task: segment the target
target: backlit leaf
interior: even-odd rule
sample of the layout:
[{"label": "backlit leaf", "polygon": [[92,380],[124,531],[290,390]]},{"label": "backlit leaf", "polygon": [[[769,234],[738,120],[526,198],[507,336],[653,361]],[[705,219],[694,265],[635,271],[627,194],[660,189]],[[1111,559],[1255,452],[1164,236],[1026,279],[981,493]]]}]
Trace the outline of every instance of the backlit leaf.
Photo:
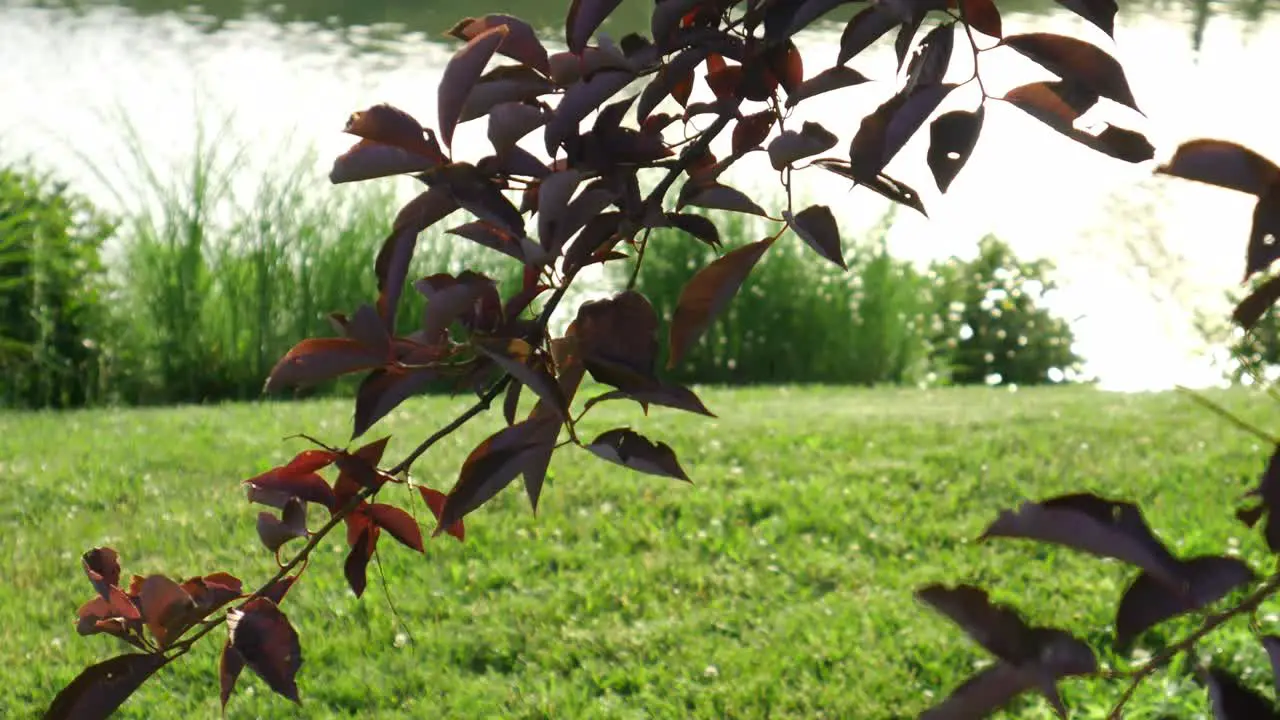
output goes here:
[{"label": "backlit leaf", "polygon": [[444,528],[452,525],[493,497],[524,471],[530,451],[547,444],[545,437],[539,430],[551,424],[559,425],[555,420],[540,418],[528,420],[502,429],[478,445],[469,455],[462,465],[457,482],[448,495],[448,499],[439,519],[439,527]]},{"label": "backlit leaf", "polygon": [[689,482],[689,478],[680,465],[672,449],[664,443],[656,443],[627,428],[619,428],[602,433],[585,448],[593,453],[606,460],[640,472],[683,480]]},{"label": "backlit leaf", "polygon": [[945,98],[956,86],[951,84],[922,85],[911,91],[900,93],[884,103],[875,111],[863,119],[850,147],[850,166],[860,182],[877,177]]},{"label": "backlit leaf", "polygon": [[305,507],[298,498],[294,497],[285,504],[281,518],[277,518],[274,514],[267,512],[258,513],[257,528],[260,539],[265,547],[272,552],[277,552],[280,547],[290,540],[307,537]]},{"label": "backlit leaf", "polygon": [[525,234],[523,219],[517,209],[494,182],[473,165],[460,162],[438,166],[420,176],[430,187],[445,187],[459,206],[482,220],[496,224],[520,237]]},{"label": "backlit leaf", "polygon": [[296,675],[302,663],[302,654],[298,636],[283,612],[269,599],[259,597],[251,600],[241,608],[230,611],[227,617],[231,645],[249,668],[262,678],[273,691],[301,705],[296,682]]},{"label": "backlit leaf", "polygon": [[557,148],[564,144],[566,140],[578,134],[581,121],[630,83],[635,78],[634,74],[628,71],[612,70],[605,70],[570,86],[555,109],[552,118],[546,125],[544,138],[547,154],[554,156]]},{"label": "backlit leaf", "polygon": [[1057,0],[1057,2],[1065,8],[1088,20],[1101,29],[1109,36],[1114,36],[1114,18],[1118,10],[1117,0]]},{"label": "backlit leaf", "polygon": [[766,110],[741,118],[737,123],[732,134],[732,148],[735,155],[740,155],[757,148],[768,136],[773,126],[775,119],[774,110]]},{"label": "backlit leaf", "polygon": [[691,181],[682,188],[677,206],[677,210],[690,205],[710,209],[717,209],[758,215],[764,217],[768,214],[743,192],[729,186],[714,182],[702,183]]},{"label": "backlit leaf", "polygon": [[666,218],[671,227],[675,227],[713,247],[719,247],[721,244],[718,231],[714,223],[704,216],[690,213],[685,214],[675,213],[667,213]]},{"label": "backlit leaf", "polygon": [[529,24],[513,16],[502,14],[490,14],[477,18],[467,18],[458,22],[447,34],[466,42],[496,26],[507,26],[508,32],[497,48],[497,52],[532,68],[546,75],[550,73],[548,53]]},{"label": "backlit leaf", "polygon": [[620,4],[622,0],[572,0],[566,19],[566,40],[569,51],[573,53],[581,53],[591,36],[603,22]]},{"label": "backlit leaf", "polygon": [[1253,215],[1246,260],[1246,267],[1244,279],[1246,281],[1255,274],[1267,270],[1280,255],[1280,181],[1257,201]]},{"label": "backlit leaf", "polygon": [[[444,493],[424,486],[417,487],[426,504],[438,521],[442,515],[447,498]],[[460,542],[465,541],[465,528],[462,520],[458,520],[443,531],[453,536]]]},{"label": "backlit leaf", "polygon": [[941,115],[932,122],[930,128],[930,144],[927,156],[927,162],[940,191],[945,193],[969,158],[977,144],[985,116],[985,106],[980,105],[976,111],[955,110]]},{"label": "backlit leaf", "polygon": [[1165,174],[1252,194],[1262,198],[1280,179],[1280,168],[1273,162],[1253,151],[1236,143],[1212,139],[1198,139],[1181,144],[1171,159],[1156,169],[1157,173]]},{"label": "backlit leaf", "polygon": [[362,381],[357,391],[352,438],[360,437],[404,401],[429,389],[432,383],[442,377],[435,368],[411,368],[389,367],[375,370]]},{"label": "backlit leaf", "polygon": [[429,341],[437,342],[443,339],[448,328],[456,321],[470,313],[488,297],[492,301],[497,299],[496,285],[493,280],[484,275],[467,270],[455,277],[445,273],[439,273],[415,281],[414,288],[426,298],[427,304],[423,317],[423,332]]},{"label": "backlit leaf", "polygon": [[653,111],[666,97],[670,96],[683,106],[687,103],[691,91],[695,67],[706,59],[708,52],[706,48],[698,47],[690,47],[680,52],[661,68],[656,75],[648,83],[640,94],[636,107],[636,121],[643,124]]},{"label": "backlit leaf", "polygon": [[794,231],[813,249],[821,256],[843,269],[848,270],[842,252],[839,230],[830,208],[824,205],[813,205],[792,216],[788,212],[785,216]]},{"label": "backlit leaf", "polygon": [[1280,275],[1269,279],[1250,294],[1236,306],[1232,316],[1234,321],[1246,330],[1252,330],[1261,319],[1264,313],[1278,301],[1280,301]]},{"label": "backlit leaf", "polygon": [[861,84],[867,82],[868,78],[858,71],[843,65],[837,65],[823,71],[803,82],[794,93],[789,93],[784,107],[790,108],[808,98],[828,92]]},{"label": "backlit leaf", "polygon": [[993,0],[960,0],[964,20],[968,23],[970,27],[989,36],[998,38],[1002,37],[1002,23],[1000,14]]},{"label": "backlit leaf", "polygon": [[225,644],[220,657],[219,668],[220,690],[220,702],[224,711],[245,664],[244,658],[237,652],[228,640]]},{"label": "backlit leaf", "polygon": [[489,339],[475,338],[472,344],[477,350],[495,361],[504,370],[521,383],[534,391],[556,411],[560,420],[568,417],[568,405],[555,378],[549,369],[546,359],[524,340],[496,338]]},{"label": "backlit leaf", "polygon": [[1114,501],[1085,493],[1058,496],[1041,502],[1025,502],[1015,511],[1004,510],[981,536],[981,540],[994,537],[1021,538],[1060,545],[1100,557],[1114,558],[1141,568],[1170,587],[1178,587],[1182,581],[1179,563],[1151,531],[1137,506],[1131,503]]},{"label": "backlit leaf", "polygon": [[800,132],[789,130],[783,132],[770,143],[768,148],[771,164],[775,170],[780,170],[798,160],[825,152],[836,145],[838,138],[817,123],[808,121],[803,124]]},{"label": "backlit leaf", "polygon": [[1179,584],[1172,587],[1144,571],[1128,586],[1121,600],[1115,621],[1117,650],[1125,651],[1140,634],[1157,624],[1186,613],[1198,610],[1225,597],[1229,592],[1252,581],[1255,576],[1249,566],[1239,559],[1228,557],[1200,556],[1179,563]]},{"label": "backlit leaf", "polygon": [[160,648],[164,648],[188,626],[188,622],[195,608],[195,603],[188,593],[177,583],[162,575],[155,574],[143,579],[139,595],[139,604],[143,621],[156,639]]},{"label": "backlit leaf", "polygon": [[667,365],[669,369],[675,367],[702,335],[711,323],[726,307],[763,254],[774,242],[774,238],[767,238],[729,252],[698,271],[683,288],[675,309],[669,335],[670,356]]},{"label": "backlit leaf", "polygon": [[265,392],[272,392],[290,386],[302,387],[312,385],[350,373],[375,368],[385,363],[388,357],[349,338],[309,338],[295,345],[274,367],[265,386]]},{"label": "backlit leaf", "polygon": [[567,169],[553,173],[542,180],[539,186],[538,203],[538,232],[544,248],[552,247],[552,239],[557,236],[560,224],[565,220],[564,215],[569,203],[582,180],[582,173],[574,169]]},{"label": "backlit leaf", "polygon": [[339,184],[425,171],[439,164],[442,160],[425,155],[411,152],[398,147],[365,139],[361,139],[342,154],[335,158],[329,174],[329,181],[334,184]]},{"label": "backlit leaf", "polygon": [[1012,48],[1065,80],[1083,85],[1098,94],[1137,110],[1137,105],[1127,81],[1123,68],[1117,60],[1096,46],[1072,37],[1048,33],[1029,33],[1009,36],[1003,39],[1004,45]]},{"label": "backlit leaf", "polygon": [[134,653],[117,656],[86,668],[69,684],[60,691],[44,714],[45,720],[101,720],[109,717],[149,678],[170,660],[164,656],[157,654],[143,654]]},{"label": "backlit leaf", "polygon": [[110,600],[109,587],[118,586],[121,572],[118,555],[114,549],[107,547],[99,547],[86,552],[82,556],[82,565],[90,581],[95,589],[104,600]]},{"label": "backlit leaf", "polygon": [[857,13],[847,24],[840,39],[840,47],[837,64],[843,65],[900,24],[900,20],[889,11],[885,10],[881,4],[874,4]]},{"label": "backlit leaf", "polygon": [[348,120],[344,132],[375,142],[397,147],[407,152],[424,157],[434,162],[442,162],[444,158],[434,140],[418,121],[402,110],[386,104],[380,104],[352,114]]},{"label": "backlit leaf", "polygon": [[421,553],[425,552],[420,529],[413,517],[401,509],[390,505],[378,503],[371,503],[365,510],[374,523],[389,533],[400,542],[406,546]]},{"label": "backlit leaf", "polygon": [[955,23],[946,23],[936,27],[927,34],[921,42],[921,45],[908,67],[907,89],[913,89],[918,86],[941,83],[948,69],[954,46]]},{"label": "backlit leaf", "polygon": [[437,186],[421,193],[401,209],[394,222],[393,229],[384,242],[375,260],[375,274],[377,281],[379,314],[384,320],[386,328],[394,328],[399,299],[405,285],[409,266],[413,256],[419,234],[458,209],[458,204],[446,188]]},{"label": "backlit leaf", "polygon": [[521,139],[545,123],[549,117],[549,113],[538,105],[522,102],[506,102],[493,106],[488,115],[489,122],[487,136],[497,153],[501,153],[511,148]]},{"label": "backlit leaf", "polygon": [[373,554],[377,536],[377,528],[367,524],[359,534],[356,541],[352,546],[344,563],[344,575],[355,597],[360,598],[367,586],[367,565]]},{"label": "backlit leaf", "polygon": [[303,474],[287,471],[287,468],[276,468],[244,481],[251,491],[250,500],[282,509],[290,498],[297,498],[305,502],[317,503],[331,510],[334,508],[335,498],[331,487],[323,477],[313,472]]},{"label": "backlit leaf", "polygon": [[456,52],[447,63],[439,82],[437,99],[439,131],[446,146],[451,146],[454,130],[462,113],[463,107],[470,93],[497,49],[511,32],[507,25],[496,25],[472,37],[465,46]]},{"label": "backlit leaf", "polygon": [[1154,148],[1144,136],[1137,132],[1104,123],[1105,128],[1097,134],[1091,134],[1073,126],[1081,113],[1071,99],[1059,94],[1070,87],[1057,83],[1038,82],[1017,87],[1005,94],[1004,99],[1064,135],[1090,148],[1127,162],[1138,163],[1154,158]]}]

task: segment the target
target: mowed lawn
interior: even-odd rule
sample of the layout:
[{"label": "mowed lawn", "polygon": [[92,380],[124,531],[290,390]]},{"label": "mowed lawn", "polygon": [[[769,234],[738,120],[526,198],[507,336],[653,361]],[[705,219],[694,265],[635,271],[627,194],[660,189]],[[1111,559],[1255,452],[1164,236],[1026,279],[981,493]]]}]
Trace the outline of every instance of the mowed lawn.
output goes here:
[{"label": "mowed lawn", "polygon": [[[466,544],[441,535],[420,556],[382,536],[386,589],[373,565],[365,598],[355,600],[343,580],[344,534],[325,544],[283,606],[302,638],[301,709],[275,696],[247,672],[228,706],[227,718],[912,718],[987,661],[987,655],[953,626],[912,599],[912,589],[931,582],[979,582],[1037,623],[1066,625],[1109,655],[1106,624],[1132,571],[1122,565],[1021,542],[973,542],[1001,508],[1067,491],[1084,490],[1137,500],[1162,538],[1183,555],[1234,549],[1262,569],[1272,564],[1259,535],[1236,522],[1232,512],[1265,463],[1268,448],[1180,394],[1122,395],[1088,389],[924,390],[773,389],[700,391],[717,419],[614,402],[596,407],[580,427],[584,436],[626,424],[674,447],[694,484],[634,474],[570,446],[559,451],[536,518],[517,485],[468,518]],[[74,611],[93,594],[78,555],[96,545],[116,547],[127,574],[233,572],[255,586],[274,570],[240,481],[290,458],[307,444],[282,438],[301,431],[340,444],[349,434],[350,403],[329,401],[43,414],[0,413],[0,718],[32,717],[84,666],[121,650],[114,638],[76,636]],[[163,671],[121,710],[121,718],[218,717],[217,639]],[[390,434],[392,460],[468,405],[463,397],[413,401],[368,437]],[[1205,709],[1203,695],[1184,671],[1158,677],[1137,697],[1128,718],[1189,717]],[[421,460],[415,477],[447,491],[466,452],[503,422],[496,408]],[[1242,621],[1199,649],[1236,669],[1251,668],[1250,683],[1271,693],[1264,656]],[[1082,717],[1102,718],[1121,685],[1071,683],[1064,694]],[[1280,428],[1273,400],[1240,391],[1211,395],[1259,424]],[[1047,704],[1033,698],[1016,706],[1008,717],[1048,718]],[[402,488],[389,488],[383,498],[429,516]],[[1276,630],[1275,606],[1265,606],[1259,622]]]}]

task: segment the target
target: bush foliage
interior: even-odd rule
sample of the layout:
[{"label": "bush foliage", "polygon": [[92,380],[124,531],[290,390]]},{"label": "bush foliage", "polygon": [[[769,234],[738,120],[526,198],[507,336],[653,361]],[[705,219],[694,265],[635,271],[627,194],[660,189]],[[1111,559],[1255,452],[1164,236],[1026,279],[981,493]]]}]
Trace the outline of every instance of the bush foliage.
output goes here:
[{"label": "bush foliage", "polygon": [[[896,155],[928,123],[927,167],[944,194],[977,145],[987,103],[999,99],[1076,142],[1121,162],[1146,163],[1156,152],[1145,136],[1114,121],[1139,109],[1120,62],[1093,43],[1054,33],[1005,34],[995,1],[870,3],[847,20],[834,66],[808,64],[792,37],[843,4],[837,0],[657,0],[648,32],[613,40],[595,31],[620,6],[618,0],[572,0],[566,15],[563,52],[549,52],[531,25],[505,14],[463,19],[449,33],[461,43],[440,76],[434,128],[385,103],[352,114],[345,130],[361,139],[335,161],[330,177],[335,184],[411,173],[423,187],[397,214],[373,262],[377,295],[333,320],[342,333],[302,338],[269,370],[266,387],[271,393],[357,374],[351,442],[434,381],[473,387],[478,401],[396,461],[384,461],[387,436],[343,447],[308,438],[313,447],[245,481],[249,500],[271,508],[258,514],[258,533],[278,569],[255,588],[222,571],[176,580],[159,572],[126,579],[114,548],[92,548],[81,559],[93,591],[79,611],[79,632],[111,635],[135,649],[83,670],[50,704],[50,718],[102,717],[117,708],[142,684],[211,633],[224,640],[218,670],[224,706],[246,668],[284,698],[301,703],[302,639],[283,609],[318,547],[340,525],[345,526],[344,576],[356,597],[365,592],[369,564],[390,541],[424,554],[424,536],[412,513],[375,497],[388,485],[402,485],[436,517],[435,533],[465,538],[464,521],[518,478],[536,511],[552,455],[564,452],[669,479],[690,480],[674,449],[627,426],[601,428],[591,410],[606,401],[714,415],[691,388],[658,375],[660,318],[649,298],[633,288],[579,305],[564,333],[550,333],[550,320],[585,267],[627,261],[642,269],[655,231],[673,227],[712,243],[719,234],[702,210],[725,210],[770,220],[772,232],[732,249],[700,268],[681,289],[666,327],[666,367],[679,368],[764,257],[798,240],[832,265],[847,268],[841,235],[829,206],[798,206],[793,186],[814,177],[845,179],[915,211],[927,212],[923,195],[885,171]],[[1195,665],[1219,720],[1275,717],[1273,702],[1194,650],[1221,624],[1251,615],[1280,589],[1280,573],[1267,575],[1231,553],[1178,554],[1128,500],[1080,490],[1003,509],[981,535],[983,541],[1031,540],[1120,561],[1133,573],[1105,630],[1037,626],[977,583],[934,580],[915,591],[918,602],[950,619],[992,657],[922,717],[984,717],[1028,693],[1042,694],[1061,716],[1068,713],[1058,686],[1083,677],[1124,683],[1110,716],[1118,719],[1137,686],[1175,659]],[[1246,148],[1219,139],[1183,143],[1158,172],[1251,194],[1258,199],[1246,255],[1247,277],[1265,270],[1280,256],[1280,167]],[[853,128],[799,120],[792,113],[813,95],[875,88],[848,63],[892,34],[901,71],[894,93]],[[518,289],[503,297],[493,279],[477,272],[437,273],[409,283],[420,234],[458,213],[448,232],[505,254],[525,268]],[[506,424],[471,450],[448,492],[426,485],[409,472],[433,447],[500,399]],[[1238,518],[1280,552],[1280,447]],[[750,153],[768,160],[785,192],[785,208],[767,209],[729,183],[725,171]],[[996,44],[1057,76],[989,96],[981,72]],[[1156,626],[1185,615],[1199,619],[1195,630],[1137,660],[1127,652]],[[1248,330],[1280,296],[1280,278],[1272,278],[1238,304],[1233,320]],[[494,152],[471,160],[454,153],[455,128],[482,119]],[[1063,3],[1108,36],[1114,32],[1114,3]],[[424,304],[421,324],[402,335],[402,307]],[[1260,646],[1280,658],[1280,639],[1254,623]],[[827,156],[841,140],[833,131],[852,131],[847,155]],[[315,528],[307,507],[328,518]],[[1088,111],[1092,133],[1075,122]]]}]

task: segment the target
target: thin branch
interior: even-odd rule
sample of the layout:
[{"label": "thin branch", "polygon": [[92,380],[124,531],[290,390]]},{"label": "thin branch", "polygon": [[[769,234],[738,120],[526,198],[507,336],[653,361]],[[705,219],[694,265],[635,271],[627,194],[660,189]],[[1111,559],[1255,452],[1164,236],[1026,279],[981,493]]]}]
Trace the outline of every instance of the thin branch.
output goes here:
[{"label": "thin branch", "polygon": [[1264,442],[1274,445],[1280,445],[1280,439],[1273,435],[1241,418],[1225,408],[1191,389],[1180,385],[1175,388],[1188,396],[1199,404],[1209,409],[1233,424],[1240,429],[1252,434]]}]

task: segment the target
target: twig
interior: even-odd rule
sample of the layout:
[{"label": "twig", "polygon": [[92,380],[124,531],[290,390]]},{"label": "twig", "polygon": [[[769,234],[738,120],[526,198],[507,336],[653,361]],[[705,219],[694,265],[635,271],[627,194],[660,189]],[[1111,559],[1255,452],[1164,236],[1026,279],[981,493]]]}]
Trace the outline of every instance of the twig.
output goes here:
[{"label": "twig", "polygon": [[1119,700],[1108,715],[1106,720],[1120,720],[1123,716],[1123,710],[1141,683],[1157,670],[1167,664],[1179,654],[1190,650],[1192,646],[1224,623],[1246,612],[1251,613],[1264,601],[1280,589],[1280,574],[1275,574],[1234,607],[1207,617],[1203,625],[1184,638],[1168,646],[1142,665],[1126,674],[1130,675],[1132,680]]},{"label": "twig", "polygon": [[1264,442],[1274,445],[1280,445],[1280,439],[1275,436],[1239,417],[1227,409],[1189,388],[1180,385],[1175,388],[1185,394],[1198,403],[1214,412],[1239,428],[1254,435]]}]

